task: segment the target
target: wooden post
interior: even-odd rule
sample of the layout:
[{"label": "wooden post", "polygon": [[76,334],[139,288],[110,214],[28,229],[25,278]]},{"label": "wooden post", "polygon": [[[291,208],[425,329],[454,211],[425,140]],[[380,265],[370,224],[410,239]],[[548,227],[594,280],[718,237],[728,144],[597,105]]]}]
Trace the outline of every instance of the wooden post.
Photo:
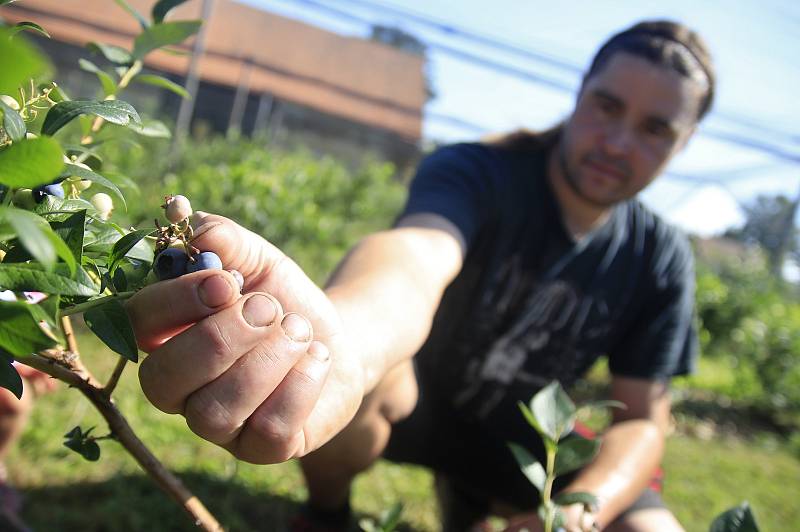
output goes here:
[{"label": "wooden post", "polygon": [[228,138],[235,137],[241,133],[243,118],[249,96],[250,75],[253,67],[251,59],[247,58],[241,63],[239,80],[236,91],[230,115],[226,134]]},{"label": "wooden post", "polygon": [[214,0],[203,0],[201,18],[203,22],[195,39],[189,66],[186,77],[185,88],[189,94],[189,98],[183,98],[180,105],[171,150],[173,155],[177,154],[181,141],[186,137],[194,111],[199,83],[199,61],[204,52],[206,31],[209,24]]}]

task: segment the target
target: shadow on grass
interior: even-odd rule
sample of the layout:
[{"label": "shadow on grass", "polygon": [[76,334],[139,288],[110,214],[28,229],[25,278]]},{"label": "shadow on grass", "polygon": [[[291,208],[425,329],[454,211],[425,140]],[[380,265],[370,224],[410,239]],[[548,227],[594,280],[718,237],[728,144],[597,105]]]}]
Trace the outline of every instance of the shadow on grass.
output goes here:
[{"label": "shadow on grass", "polygon": [[743,404],[719,398],[711,393],[700,391],[684,391],[681,397],[673,403],[672,410],[675,415],[687,421],[694,420],[702,420],[712,422],[719,431],[744,437],[763,432],[768,432],[783,436],[787,435],[798,428],[791,423],[776,418],[776,412],[769,411],[749,404]]},{"label": "shadow on grass", "polygon": [[[77,483],[63,486],[51,486],[21,490],[25,499],[23,518],[35,532],[86,532],[197,531],[190,518],[146,476],[119,476],[106,481]],[[288,524],[299,508],[298,501],[268,493],[255,491],[233,479],[228,481],[201,473],[180,473],[181,480],[206,506],[229,532],[235,532],[282,532],[288,530]],[[401,524],[397,532],[413,532],[413,528]],[[359,518],[376,516],[357,515],[356,522]]]}]

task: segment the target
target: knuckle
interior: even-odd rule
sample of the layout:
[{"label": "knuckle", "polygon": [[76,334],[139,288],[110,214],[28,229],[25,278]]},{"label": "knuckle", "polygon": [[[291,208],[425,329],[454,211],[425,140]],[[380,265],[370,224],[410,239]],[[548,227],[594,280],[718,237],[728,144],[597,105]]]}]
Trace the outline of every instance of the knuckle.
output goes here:
[{"label": "knuckle", "polygon": [[261,442],[264,448],[269,450],[267,456],[270,462],[280,462],[288,460],[293,457],[296,431],[277,416],[273,415],[263,415],[252,417],[247,427],[256,440]]},{"label": "knuckle", "polygon": [[216,440],[234,432],[238,429],[241,423],[237,421],[223,403],[217,399],[211,391],[204,389],[196,392],[187,399],[184,415],[191,430],[202,437],[212,440]]},{"label": "knuckle", "polygon": [[157,357],[151,355],[144,359],[139,366],[138,373],[141,387],[144,394],[150,403],[158,409],[167,413],[176,413],[175,408],[169,408],[170,402],[163,392],[169,390],[170,386],[165,386],[159,381],[162,374],[159,370]]},{"label": "knuckle", "polygon": [[202,325],[208,351],[214,359],[228,359],[233,352],[232,341],[229,334],[221,324],[217,316],[213,315],[205,319]]}]

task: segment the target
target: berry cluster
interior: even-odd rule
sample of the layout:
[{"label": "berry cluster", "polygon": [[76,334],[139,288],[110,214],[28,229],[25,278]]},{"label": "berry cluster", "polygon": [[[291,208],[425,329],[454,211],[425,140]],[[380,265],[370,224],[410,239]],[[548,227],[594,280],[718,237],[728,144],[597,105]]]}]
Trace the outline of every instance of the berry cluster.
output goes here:
[{"label": "berry cluster", "polygon": [[[201,252],[188,242],[192,237],[192,229],[188,219],[192,213],[191,204],[185,196],[179,195],[165,197],[165,202],[162,206],[169,224],[163,228],[156,222],[158,233],[156,244],[156,251],[157,255],[153,264],[154,271],[159,280],[172,279],[188,273],[210,269],[223,269],[221,259],[214,253],[209,251]],[[242,275],[235,271],[234,276],[239,280]]]}]

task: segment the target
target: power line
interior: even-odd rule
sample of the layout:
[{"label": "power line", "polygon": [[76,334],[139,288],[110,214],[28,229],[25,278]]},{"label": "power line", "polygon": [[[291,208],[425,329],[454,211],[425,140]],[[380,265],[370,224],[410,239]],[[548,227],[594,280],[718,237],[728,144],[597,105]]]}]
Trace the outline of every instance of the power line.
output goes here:
[{"label": "power line", "polygon": [[448,23],[408,9],[403,9],[384,3],[361,0],[335,0],[341,2],[358,5],[376,11],[381,11],[396,16],[400,16],[434,29],[446,34],[468,39],[480,44],[515,54],[522,57],[542,62],[578,75],[582,74],[583,69],[579,66],[562,59],[506,41],[463,28],[459,28]]},{"label": "power line", "polygon": [[[564,70],[571,74],[583,75],[583,70],[580,66],[563,59],[553,57],[538,51],[492,37],[480,34],[472,30],[457,27],[445,22],[409,9],[373,0],[334,0],[336,1],[365,7],[379,13],[384,13],[394,16],[399,16],[449,35],[458,37],[500,50],[518,55],[529,59],[533,59]],[[782,141],[800,144],[800,136],[777,130],[750,117],[741,117],[736,114],[723,111],[714,111],[715,116],[740,127],[754,128],[776,137],[781,137]]]},{"label": "power line", "polygon": [[[433,41],[427,40],[423,42],[430,48],[439,50],[452,56],[526,81],[543,84],[561,91],[574,92],[575,87],[565,82],[516,67],[444,44]],[[796,164],[800,162],[800,155],[773,145],[741,135],[706,127],[700,129],[699,134],[758,151]],[[351,21],[369,27],[375,24],[373,20],[362,17],[341,9],[324,4],[316,0],[282,0],[306,5],[339,18]],[[485,132],[488,128],[481,126],[470,126],[465,128],[473,131],[477,128]],[[431,119],[442,120],[441,115],[426,113]],[[359,2],[366,4],[370,3],[363,0],[339,0],[344,1]],[[457,122],[451,116],[448,120],[452,124]]]}]

